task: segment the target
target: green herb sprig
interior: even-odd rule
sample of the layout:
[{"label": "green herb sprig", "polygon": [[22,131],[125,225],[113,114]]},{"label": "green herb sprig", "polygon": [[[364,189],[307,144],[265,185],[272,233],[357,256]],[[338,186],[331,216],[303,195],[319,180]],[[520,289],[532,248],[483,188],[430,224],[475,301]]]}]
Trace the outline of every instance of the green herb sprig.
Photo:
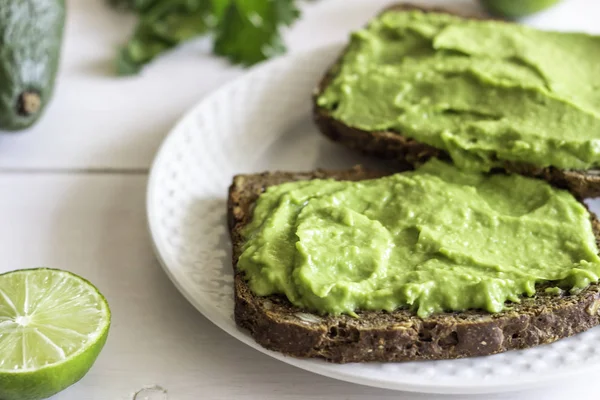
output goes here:
[{"label": "green herb sprig", "polygon": [[235,64],[251,65],[285,52],[285,47],[281,35],[281,28],[292,24],[301,15],[294,0],[108,0],[113,6],[135,12],[138,17],[138,22],[132,37],[120,50],[117,59],[117,72],[121,75],[136,74],[147,64],[163,53],[190,39],[205,35],[211,35],[214,41],[213,52],[225,57]]}]

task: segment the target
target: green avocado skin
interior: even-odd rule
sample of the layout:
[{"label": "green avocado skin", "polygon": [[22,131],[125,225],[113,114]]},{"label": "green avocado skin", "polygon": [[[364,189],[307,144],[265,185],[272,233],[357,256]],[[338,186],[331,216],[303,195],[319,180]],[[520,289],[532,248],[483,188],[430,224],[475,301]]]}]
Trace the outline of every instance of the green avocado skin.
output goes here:
[{"label": "green avocado skin", "polygon": [[[0,131],[16,131],[30,127],[38,120],[52,97],[56,74],[58,69],[66,12],[64,0],[13,0],[4,2],[0,8]],[[26,112],[23,107],[22,99],[23,93],[39,97],[39,105],[35,112]]]}]

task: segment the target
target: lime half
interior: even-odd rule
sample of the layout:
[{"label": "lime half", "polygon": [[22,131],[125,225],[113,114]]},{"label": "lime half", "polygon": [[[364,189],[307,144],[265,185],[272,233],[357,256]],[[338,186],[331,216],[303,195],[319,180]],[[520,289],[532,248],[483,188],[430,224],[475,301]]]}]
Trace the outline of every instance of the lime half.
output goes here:
[{"label": "lime half", "polygon": [[0,400],[34,400],[47,398],[80,380],[92,366],[107,339],[110,323],[110,311],[106,300],[92,284],[80,277],[65,271],[50,269],[31,269],[16,271],[0,275]]}]

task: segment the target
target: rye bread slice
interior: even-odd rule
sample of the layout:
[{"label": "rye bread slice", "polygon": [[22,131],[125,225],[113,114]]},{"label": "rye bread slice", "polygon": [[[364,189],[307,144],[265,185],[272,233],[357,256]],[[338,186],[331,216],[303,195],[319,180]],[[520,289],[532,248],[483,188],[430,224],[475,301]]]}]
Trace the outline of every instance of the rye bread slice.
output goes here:
[{"label": "rye bread slice", "polygon": [[[396,160],[413,165],[417,165],[432,157],[437,157],[443,159],[449,159],[449,155],[444,151],[404,136],[401,132],[387,131],[367,131],[349,126],[331,116],[330,111],[317,105],[317,98],[334,78],[337,74],[338,66],[345,51],[343,51],[338,60],[325,74],[314,93],[313,100],[313,118],[320,131],[333,141],[360,152],[366,155],[374,156],[379,158]],[[530,164],[506,161],[503,166],[503,170],[546,180],[555,186],[567,189],[582,198],[600,196],[600,170],[594,169],[585,171],[573,170],[563,170],[552,167],[542,168]],[[436,8],[428,8],[407,4],[398,4],[387,8],[383,11],[402,12],[413,10],[420,10],[426,12],[445,12],[466,18],[493,19],[489,16],[475,15],[465,15],[457,12]]]},{"label": "rye bread slice", "polygon": [[[317,171],[305,173],[274,172],[251,175],[239,175],[234,178],[229,190],[228,205],[228,221],[233,248],[232,257],[234,271],[235,321],[241,327],[247,329],[256,341],[266,348],[301,358],[321,358],[334,363],[449,359],[487,355],[549,343],[579,333],[599,324],[600,288],[598,284],[592,284],[577,294],[548,295],[541,289],[532,298],[523,298],[521,304],[511,305],[511,309],[494,314],[478,310],[437,314],[424,319],[407,310],[399,310],[392,312],[358,311],[358,318],[347,316],[319,316],[294,306],[283,296],[258,297],[252,293],[237,265],[244,241],[241,232],[252,218],[253,206],[259,196],[267,187],[291,181],[325,178],[355,181],[385,176],[391,172],[368,171],[359,167],[344,171]],[[594,215],[590,212],[597,243],[600,242],[600,224]]]}]

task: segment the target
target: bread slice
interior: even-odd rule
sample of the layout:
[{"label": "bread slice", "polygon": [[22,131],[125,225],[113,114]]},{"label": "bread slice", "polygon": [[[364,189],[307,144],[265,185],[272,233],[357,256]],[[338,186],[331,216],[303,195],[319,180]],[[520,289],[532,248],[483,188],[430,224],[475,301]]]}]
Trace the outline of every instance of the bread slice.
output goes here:
[{"label": "bread slice", "polygon": [[[375,156],[382,159],[393,159],[413,165],[419,164],[432,157],[449,159],[448,154],[444,151],[403,136],[401,132],[385,131],[368,131],[348,126],[332,117],[327,109],[320,107],[316,100],[336,75],[338,61],[328,70],[316,89],[313,98],[313,116],[317,126],[323,134],[332,140],[367,155]],[[600,196],[600,170],[593,169],[585,171],[563,170],[551,167],[543,168],[528,164],[506,161],[503,167],[507,171],[546,180],[555,186],[567,189],[582,198]],[[411,10],[421,10],[425,12],[449,12],[438,8],[425,8],[407,4],[398,4],[385,9],[384,11],[390,11],[403,12]],[[467,18],[485,18],[481,16],[465,15],[453,12],[453,14]]]},{"label": "bread slice", "polygon": [[[255,340],[266,348],[300,358],[314,357],[337,363],[378,361],[382,362],[416,360],[450,359],[486,355],[553,342],[586,330],[600,323],[600,288],[598,284],[592,284],[577,294],[548,295],[542,289],[532,298],[523,298],[521,304],[513,304],[509,310],[494,314],[478,310],[437,314],[423,319],[408,310],[399,310],[392,312],[358,311],[358,318],[347,316],[319,316],[294,306],[281,296],[260,297],[253,294],[246,282],[243,273],[236,268],[244,241],[240,231],[251,221],[253,207],[258,197],[267,187],[287,182],[320,178],[355,181],[386,176],[389,172],[370,171],[358,167],[345,171],[317,171],[305,173],[277,172],[235,176],[229,190],[228,207],[228,221],[233,248],[232,256],[234,269],[235,319],[239,326],[248,330]],[[600,224],[592,213],[591,218],[597,242],[600,242]]]}]

